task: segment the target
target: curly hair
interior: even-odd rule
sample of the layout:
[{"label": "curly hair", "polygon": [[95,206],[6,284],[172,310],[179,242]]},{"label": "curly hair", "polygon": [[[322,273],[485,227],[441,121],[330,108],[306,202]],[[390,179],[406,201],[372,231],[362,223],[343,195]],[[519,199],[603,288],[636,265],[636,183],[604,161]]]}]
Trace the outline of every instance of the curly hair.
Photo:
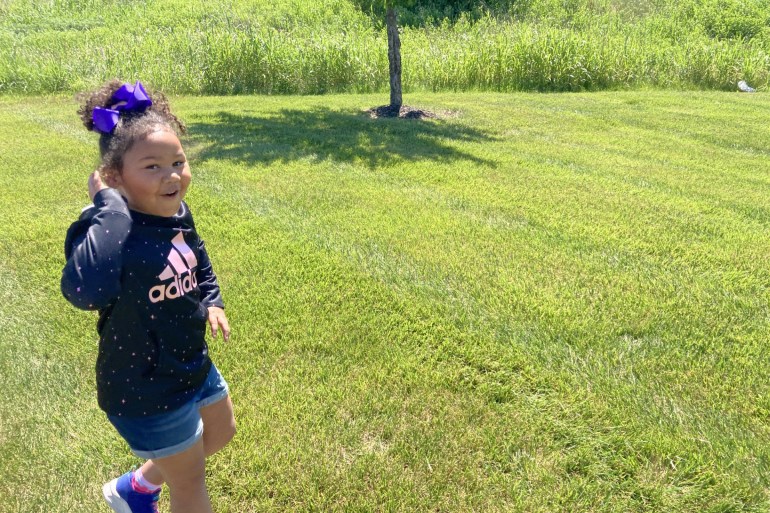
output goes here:
[{"label": "curly hair", "polygon": [[92,118],[94,107],[111,108],[114,103],[113,96],[124,83],[114,78],[91,93],[83,93],[78,95],[77,99],[82,103],[78,113],[85,127],[90,131],[96,131],[100,134],[99,141],[99,146],[102,163],[99,171],[103,175],[107,172],[114,172],[121,173],[123,165],[123,156],[132,146],[135,142],[158,130],[171,130],[178,136],[186,133],[186,125],[172,113],[167,98],[163,94],[157,91],[148,92],[153,104],[143,112],[121,112],[118,123],[112,133],[105,133],[95,130],[94,122]]}]

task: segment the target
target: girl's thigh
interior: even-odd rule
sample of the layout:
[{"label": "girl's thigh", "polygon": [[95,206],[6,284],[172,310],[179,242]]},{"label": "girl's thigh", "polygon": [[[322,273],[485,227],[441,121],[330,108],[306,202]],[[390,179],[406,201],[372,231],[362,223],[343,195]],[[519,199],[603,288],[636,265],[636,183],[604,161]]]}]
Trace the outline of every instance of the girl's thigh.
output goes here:
[{"label": "girl's thigh", "polygon": [[205,453],[202,439],[199,439],[194,445],[184,451],[171,456],[153,459],[153,463],[158,467],[171,490],[189,490],[199,488],[205,490]]},{"label": "girl's thigh", "polygon": [[200,408],[199,410],[203,423],[203,441],[205,448],[206,455],[210,455],[222,448],[232,439],[236,431],[236,426],[234,417],[232,400],[229,395],[224,398],[216,402]]}]

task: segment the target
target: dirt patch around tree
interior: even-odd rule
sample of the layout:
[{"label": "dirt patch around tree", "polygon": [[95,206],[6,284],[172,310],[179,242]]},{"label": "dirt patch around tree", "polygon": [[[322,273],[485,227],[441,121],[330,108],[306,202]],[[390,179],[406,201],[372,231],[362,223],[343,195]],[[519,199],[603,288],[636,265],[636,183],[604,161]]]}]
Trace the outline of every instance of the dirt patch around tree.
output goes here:
[{"label": "dirt patch around tree", "polygon": [[366,111],[372,119],[385,118],[420,119],[437,119],[443,117],[438,114],[433,112],[404,105],[402,105],[399,109],[389,105],[382,106],[373,108]]}]

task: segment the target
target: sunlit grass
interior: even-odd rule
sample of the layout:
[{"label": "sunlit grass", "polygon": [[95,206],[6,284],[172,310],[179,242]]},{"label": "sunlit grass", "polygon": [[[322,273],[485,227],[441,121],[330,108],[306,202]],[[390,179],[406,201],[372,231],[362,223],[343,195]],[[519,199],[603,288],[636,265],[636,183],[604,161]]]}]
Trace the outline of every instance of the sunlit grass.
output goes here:
[{"label": "sunlit grass", "polygon": [[[632,511],[765,511],[768,507],[769,363],[767,354],[770,204],[766,168],[770,146],[764,132],[770,112],[766,95],[651,92],[583,95],[414,95],[413,104],[451,115],[442,121],[371,120],[361,111],[378,103],[378,96],[175,98],[173,104],[189,126],[194,179],[188,198],[222,284],[234,334],[229,345],[213,341],[211,353],[232,386],[239,425],[238,438],[210,462],[209,483],[218,511]],[[9,392],[0,405],[0,494],[3,511],[102,511],[100,483],[137,463],[97,409],[94,390],[95,316],[72,309],[58,293],[64,231],[86,201],[86,178],[95,164],[95,141],[79,127],[70,98],[0,98],[0,385]]]},{"label": "sunlit grass", "polygon": [[[116,2],[112,0],[81,0],[46,2],[8,0],[0,5],[0,93],[39,94],[86,89],[112,78],[140,79],[170,93],[219,94],[302,94],[386,92],[388,87],[387,39],[381,20],[370,18],[350,0],[321,0],[316,2],[244,0]],[[536,0],[513,2],[511,14],[494,17],[470,15],[451,22],[426,21],[401,28],[405,91],[576,91],[637,88],[641,87],[734,90],[739,79],[764,89],[770,76],[770,6],[758,0],[690,0],[683,2],[626,2],[619,0]]]}]

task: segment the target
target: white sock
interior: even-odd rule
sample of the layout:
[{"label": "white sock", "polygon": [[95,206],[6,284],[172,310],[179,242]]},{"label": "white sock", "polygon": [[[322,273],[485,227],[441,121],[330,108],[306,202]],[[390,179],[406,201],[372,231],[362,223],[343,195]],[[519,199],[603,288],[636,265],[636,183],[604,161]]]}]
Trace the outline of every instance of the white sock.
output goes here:
[{"label": "white sock", "polygon": [[136,491],[145,491],[148,493],[153,493],[161,488],[161,486],[150,482],[145,478],[140,468],[134,472],[134,479],[135,483],[140,490]]}]

